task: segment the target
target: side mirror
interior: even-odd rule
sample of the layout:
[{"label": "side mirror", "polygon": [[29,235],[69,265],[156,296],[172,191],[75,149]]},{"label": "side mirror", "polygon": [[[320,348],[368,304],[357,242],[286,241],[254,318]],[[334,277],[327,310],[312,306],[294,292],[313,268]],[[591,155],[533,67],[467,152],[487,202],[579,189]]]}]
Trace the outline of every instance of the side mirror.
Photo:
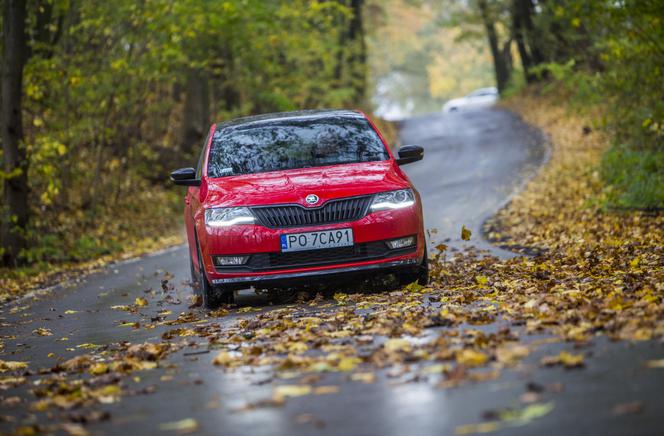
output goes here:
[{"label": "side mirror", "polygon": [[196,172],[194,168],[182,168],[171,172],[170,177],[173,182],[177,185],[190,186],[200,186],[201,180],[196,178]]},{"label": "side mirror", "polygon": [[395,160],[398,165],[402,165],[418,161],[423,159],[424,151],[422,147],[414,145],[405,145],[398,149],[398,154],[399,158]]}]

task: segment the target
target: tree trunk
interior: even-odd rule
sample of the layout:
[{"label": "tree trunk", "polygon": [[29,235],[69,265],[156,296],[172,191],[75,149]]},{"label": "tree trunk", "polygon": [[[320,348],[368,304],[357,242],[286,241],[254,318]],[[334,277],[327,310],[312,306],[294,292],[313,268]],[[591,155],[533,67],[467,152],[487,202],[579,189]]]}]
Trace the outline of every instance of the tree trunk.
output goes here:
[{"label": "tree trunk", "polygon": [[527,48],[524,36],[522,11],[521,4],[521,0],[513,0],[512,7],[512,33],[516,42],[523,69],[524,76],[527,83],[532,83],[534,79],[533,75],[531,73],[531,67],[533,66],[533,62]]},{"label": "tree trunk", "polygon": [[364,29],[363,16],[363,12],[364,0],[351,0],[351,7],[353,14],[351,21],[350,19],[348,38],[353,50],[353,54],[349,61],[351,69],[355,73],[351,79],[355,90],[355,104],[364,104],[367,84],[367,53]]},{"label": "tree trunk", "polygon": [[[337,86],[344,86],[343,80],[344,68],[346,60],[346,40],[348,36],[346,18],[344,14],[339,13],[336,18],[336,26],[339,32],[338,45],[337,49],[336,62],[334,70],[334,78]],[[346,7],[346,0],[337,0],[342,6]]]},{"label": "tree trunk", "polygon": [[520,12],[520,16],[527,41],[527,46],[529,47],[533,65],[538,65],[546,61],[539,32],[535,28],[532,17],[535,13],[535,9],[532,0],[516,0],[518,4],[518,8]]},{"label": "tree trunk", "polygon": [[505,89],[509,81],[510,71],[505,58],[499,47],[498,39],[494,21],[490,14],[486,0],[478,0],[478,4],[487,36],[493,60],[497,86],[498,90],[502,93]]},{"label": "tree trunk", "polygon": [[194,69],[190,69],[187,73],[185,88],[185,97],[183,111],[181,150],[185,153],[193,155],[195,147],[202,141],[207,131],[210,115],[209,104],[209,89],[207,77],[203,71]]},{"label": "tree trunk", "polygon": [[3,148],[4,172],[4,206],[1,233],[3,250],[2,255],[2,263],[7,266],[17,266],[20,250],[25,246],[25,230],[28,219],[28,198],[27,173],[28,165],[25,147],[23,143],[22,114],[22,88],[23,70],[27,60],[26,23],[26,0],[4,0],[3,22],[4,46],[2,81],[2,99],[0,111],[1,118],[0,125]]}]

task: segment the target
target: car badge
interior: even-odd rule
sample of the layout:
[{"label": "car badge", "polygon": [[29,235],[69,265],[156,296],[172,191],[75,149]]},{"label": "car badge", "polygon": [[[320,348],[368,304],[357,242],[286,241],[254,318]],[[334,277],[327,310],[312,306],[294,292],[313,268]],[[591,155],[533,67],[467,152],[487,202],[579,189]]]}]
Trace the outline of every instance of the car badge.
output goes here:
[{"label": "car badge", "polygon": [[314,194],[310,194],[306,196],[305,200],[307,204],[313,205],[319,202],[319,197],[316,195]]}]

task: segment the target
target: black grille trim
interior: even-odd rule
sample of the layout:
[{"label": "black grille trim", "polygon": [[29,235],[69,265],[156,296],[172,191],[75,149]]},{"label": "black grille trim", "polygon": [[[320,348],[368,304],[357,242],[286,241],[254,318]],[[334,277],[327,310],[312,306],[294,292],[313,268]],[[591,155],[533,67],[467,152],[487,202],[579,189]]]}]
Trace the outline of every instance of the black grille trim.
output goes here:
[{"label": "black grille trim", "polygon": [[393,250],[389,249],[384,240],[357,244],[353,246],[283,253],[279,252],[252,254],[245,265],[230,267],[216,267],[217,272],[262,271],[317,266],[378,259],[397,256],[414,252],[416,250],[416,246]]},{"label": "black grille trim", "polygon": [[366,215],[372,196],[361,196],[330,200],[323,205],[315,208],[308,208],[295,204],[268,206],[255,206],[250,208],[261,225],[271,228],[283,228],[340,223],[358,220]]}]

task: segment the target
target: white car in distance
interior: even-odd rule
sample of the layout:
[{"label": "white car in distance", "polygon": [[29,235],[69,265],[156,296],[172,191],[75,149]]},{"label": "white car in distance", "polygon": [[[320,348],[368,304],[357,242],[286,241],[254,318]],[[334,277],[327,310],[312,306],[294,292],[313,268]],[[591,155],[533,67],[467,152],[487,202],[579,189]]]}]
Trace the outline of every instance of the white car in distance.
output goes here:
[{"label": "white car in distance", "polygon": [[492,106],[498,101],[499,96],[497,88],[493,87],[487,87],[478,89],[463,97],[450,100],[443,105],[443,113],[455,112],[475,108]]}]

